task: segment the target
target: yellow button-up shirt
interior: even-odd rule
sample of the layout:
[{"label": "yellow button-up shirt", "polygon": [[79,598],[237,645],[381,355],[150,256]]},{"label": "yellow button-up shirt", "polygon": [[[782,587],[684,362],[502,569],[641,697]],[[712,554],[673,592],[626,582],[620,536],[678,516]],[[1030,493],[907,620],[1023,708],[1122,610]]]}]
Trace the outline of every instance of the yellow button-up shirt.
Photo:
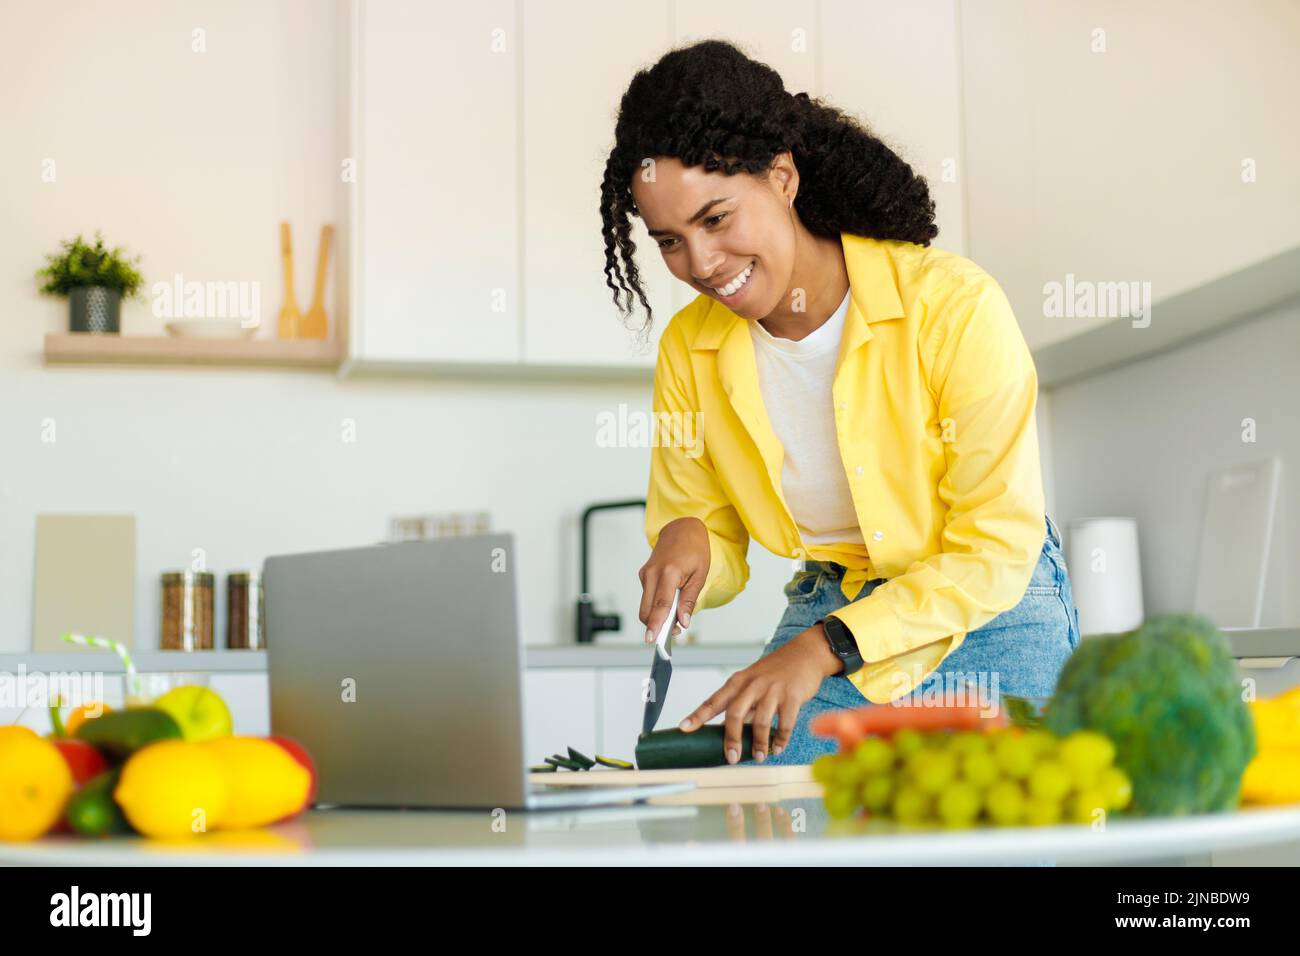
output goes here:
[{"label": "yellow button-up shirt", "polygon": [[[778,556],[838,562],[848,568],[840,587],[850,603],[833,613],[853,634],[865,665],[848,678],[871,702],[882,703],[907,695],[976,629],[1019,603],[1029,583],[1047,532],[1035,414],[1038,384],[1033,360],[1008,301],[996,281],[971,261],[939,249],[841,234],[850,287],[850,301],[832,385],[840,461],[827,461],[826,468],[844,468],[865,544],[805,544],[780,490],[784,450],[765,413],[747,321],[703,293],[673,317],[660,339],[652,403],[658,428],[653,444],[645,530],[652,548],[665,524],[683,516],[699,517],[708,529],[711,563],[697,608],[728,603],[748,582],[747,550],[751,536]],[[854,601],[866,580],[888,578],[862,599]]]}]

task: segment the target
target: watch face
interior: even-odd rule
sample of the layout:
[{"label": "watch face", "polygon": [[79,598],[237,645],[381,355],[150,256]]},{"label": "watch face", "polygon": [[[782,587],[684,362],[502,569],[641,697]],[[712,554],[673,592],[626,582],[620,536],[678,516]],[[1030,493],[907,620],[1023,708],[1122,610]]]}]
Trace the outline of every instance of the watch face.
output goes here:
[{"label": "watch face", "polygon": [[844,626],[838,619],[828,618],[824,625],[828,637],[833,648],[838,655],[845,656],[855,650],[853,643]]}]

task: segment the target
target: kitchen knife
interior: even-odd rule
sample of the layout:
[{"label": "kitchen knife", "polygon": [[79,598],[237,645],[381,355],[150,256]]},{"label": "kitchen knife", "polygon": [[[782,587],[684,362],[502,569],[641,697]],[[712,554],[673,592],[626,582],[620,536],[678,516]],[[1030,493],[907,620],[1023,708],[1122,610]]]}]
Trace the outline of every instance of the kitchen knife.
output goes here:
[{"label": "kitchen knife", "polygon": [[671,608],[656,638],[650,675],[649,695],[645,704],[642,733],[647,734],[652,732],[661,713],[672,673],[671,651],[673,626],[675,626],[680,588],[675,593]]}]

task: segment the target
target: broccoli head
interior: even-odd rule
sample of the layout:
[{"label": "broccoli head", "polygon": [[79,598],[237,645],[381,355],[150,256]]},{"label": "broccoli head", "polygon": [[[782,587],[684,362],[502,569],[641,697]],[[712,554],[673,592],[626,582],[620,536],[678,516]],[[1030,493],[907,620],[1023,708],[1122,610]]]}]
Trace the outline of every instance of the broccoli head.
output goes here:
[{"label": "broccoli head", "polygon": [[1242,699],[1240,678],[1225,635],[1206,617],[1189,614],[1171,614],[1153,617],[1131,632],[1087,638],[1065,664],[1045,714],[1046,727],[1060,735],[1087,727],[1110,737],[1116,748],[1116,763],[1129,776],[1134,790],[1129,812],[1138,815],[1172,815],[1233,809],[1238,803],[1242,773],[1256,752],[1252,716]]}]

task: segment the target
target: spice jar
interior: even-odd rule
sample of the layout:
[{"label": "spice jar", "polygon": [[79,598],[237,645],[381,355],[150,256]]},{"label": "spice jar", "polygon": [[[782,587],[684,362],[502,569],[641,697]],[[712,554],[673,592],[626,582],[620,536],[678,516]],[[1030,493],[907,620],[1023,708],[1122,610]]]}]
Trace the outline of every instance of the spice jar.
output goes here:
[{"label": "spice jar", "polygon": [[263,586],[261,574],[255,571],[229,573],[227,577],[227,632],[226,649],[251,649],[260,650],[266,648],[263,621]]},{"label": "spice jar", "polygon": [[214,576],[211,572],[180,571],[161,574],[162,602],[160,648],[166,650],[211,650],[214,646]]}]

